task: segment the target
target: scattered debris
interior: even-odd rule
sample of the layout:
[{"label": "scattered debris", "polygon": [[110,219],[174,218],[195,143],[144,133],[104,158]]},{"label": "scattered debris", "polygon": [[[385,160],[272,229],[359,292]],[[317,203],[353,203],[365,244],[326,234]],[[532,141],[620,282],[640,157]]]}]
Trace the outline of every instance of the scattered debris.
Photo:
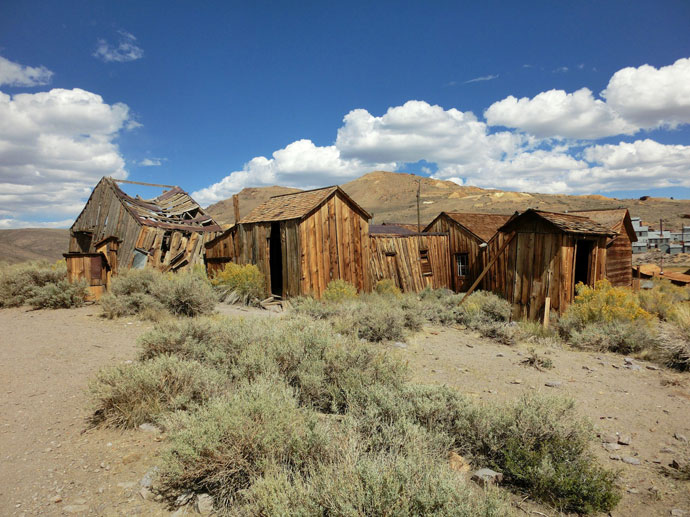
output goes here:
[{"label": "scattered debris", "polygon": [[503,474],[497,472],[487,468],[483,468],[478,470],[472,475],[471,479],[480,485],[484,487],[492,485],[500,484],[503,479]]}]

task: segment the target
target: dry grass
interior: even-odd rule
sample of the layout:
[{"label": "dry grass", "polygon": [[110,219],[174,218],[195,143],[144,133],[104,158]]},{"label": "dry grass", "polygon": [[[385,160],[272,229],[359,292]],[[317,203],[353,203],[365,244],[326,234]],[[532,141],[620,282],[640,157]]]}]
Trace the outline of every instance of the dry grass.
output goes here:
[{"label": "dry grass", "polygon": [[53,264],[44,261],[30,262],[0,266],[0,307],[15,307],[25,305],[29,305],[35,308],[52,308],[50,309],[77,307],[83,305],[87,292],[87,285],[85,281],[81,281],[73,283],[68,282],[66,277],[67,273],[65,261],[61,260]]}]

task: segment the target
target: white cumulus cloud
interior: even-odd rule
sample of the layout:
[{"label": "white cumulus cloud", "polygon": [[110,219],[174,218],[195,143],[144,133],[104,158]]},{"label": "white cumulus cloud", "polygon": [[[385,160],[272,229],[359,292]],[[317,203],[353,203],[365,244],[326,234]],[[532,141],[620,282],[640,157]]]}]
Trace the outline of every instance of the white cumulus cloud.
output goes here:
[{"label": "white cumulus cloud", "polygon": [[[161,166],[164,159],[158,158],[146,158],[137,163],[139,164],[138,165],[146,167]],[[129,129],[129,124],[128,127]]]},{"label": "white cumulus cloud", "polygon": [[620,134],[633,134],[639,128],[622,118],[606,102],[594,98],[591,91],[585,87],[572,93],[567,93],[562,90],[552,90],[540,93],[532,99],[526,98],[519,99],[510,96],[493,104],[486,110],[485,115],[488,124],[494,126],[503,126],[522,130],[541,138],[560,138],[593,139]]},{"label": "white cumulus cloud", "polygon": [[93,187],[103,175],[126,177],[125,163],[115,142],[118,133],[127,126],[130,111],[126,105],[118,103],[110,105],[104,102],[100,95],[76,88],[71,90],[58,89],[32,94],[17,94],[13,96],[0,92],[0,216],[5,227],[15,222],[50,216],[61,221],[78,214]]},{"label": "white cumulus cloud", "polygon": [[98,39],[97,47],[92,55],[97,58],[105,62],[125,62],[137,60],[142,58],[144,54],[144,50],[137,45],[137,38],[133,35],[125,31],[118,31],[119,37],[117,44],[112,44],[104,39]]},{"label": "white cumulus cloud", "polygon": [[652,128],[665,126],[672,127],[690,123],[690,57],[677,60],[674,64],[658,68],[648,65],[644,65],[637,68],[628,67],[617,71],[610,80],[607,87],[602,93],[608,105],[626,119],[642,128]]},{"label": "white cumulus cloud", "polygon": [[540,93],[531,99],[527,97],[518,99],[510,96],[491,105],[484,113],[489,125],[514,128],[542,138],[595,139],[623,134],[632,135],[642,130],[663,127],[674,128],[682,124],[690,124],[690,58],[678,59],[674,64],[657,69],[649,65],[625,68],[616,72],[611,78],[606,89],[601,92],[601,99],[595,97],[587,87],[571,93],[560,90],[552,90]]},{"label": "white cumulus cloud", "polygon": [[310,188],[346,182],[374,169],[395,169],[395,163],[371,163],[356,158],[344,159],[336,146],[317,146],[310,140],[304,139],[296,141],[273,153],[271,159],[262,156],[253,158],[240,170],[232,172],[220,181],[208,187],[192,193],[193,198],[203,205],[213,203],[224,199],[246,187],[278,185],[305,188]]},{"label": "white cumulus cloud", "polygon": [[34,67],[22,65],[0,56],[0,86],[5,85],[11,86],[28,87],[44,85],[48,84],[52,78],[53,72],[43,66]]}]

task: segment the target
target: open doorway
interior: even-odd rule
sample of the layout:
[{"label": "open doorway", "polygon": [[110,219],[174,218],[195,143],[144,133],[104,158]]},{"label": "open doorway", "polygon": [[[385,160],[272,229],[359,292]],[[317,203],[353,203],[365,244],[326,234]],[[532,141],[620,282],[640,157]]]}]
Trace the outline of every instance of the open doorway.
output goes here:
[{"label": "open doorway", "polygon": [[271,224],[271,228],[269,244],[269,251],[271,294],[283,297],[283,268],[280,223],[275,222]]},{"label": "open doorway", "polygon": [[589,240],[577,240],[576,245],[575,270],[574,273],[574,284],[581,282],[587,285],[591,285],[590,275],[593,245],[593,241]]}]

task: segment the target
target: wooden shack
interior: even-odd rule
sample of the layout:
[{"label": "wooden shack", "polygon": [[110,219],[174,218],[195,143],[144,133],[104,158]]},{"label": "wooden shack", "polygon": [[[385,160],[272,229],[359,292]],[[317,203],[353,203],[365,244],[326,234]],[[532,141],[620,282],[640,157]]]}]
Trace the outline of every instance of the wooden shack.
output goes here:
[{"label": "wooden shack", "polygon": [[456,212],[441,212],[431,223],[424,228],[424,232],[434,232],[447,233],[449,237],[449,253],[452,270],[451,277],[451,288],[457,292],[467,291],[487,265],[487,255],[488,243],[500,227],[506,223],[512,216],[508,215]]},{"label": "wooden shack", "polygon": [[205,245],[207,270],[211,275],[229,262],[257,265],[265,276],[267,292],[283,297],[310,295],[320,298],[331,279],[342,279],[352,283],[358,290],[365,291],[370,289],[368,270],[369,258],[369,225],[370,215],[337,186],[275,196],[255,208],[237,224]]},{"label": "wooden shack", "polygon": [[[85,257],[100,253],[107,261],[108,267],[114,275],[119,268],[137,268],[150,267],[165,271],[178,271],[203,262],[203,244],[223,230],[190,196],[179,187],[126,181],[104,177],[95,187],[84,208],[72,226],[70,232],[69,254],[74,260],[80,254]],[[166,189],[162,194],[151,199],[129,196],[120,187],[121,182]]]},{"label": "wooden shack", "polygon": [[617,209],[598,209],[569,212],[570,214],[589,218],[607,228],[616,234],[607,240],[606,246],[607,250],[606,259],[605,277],[613,286],[631,287],[633,282],[632,265],[632,243],[638,241],[629,212],[625,207]]},{"label": "wooden shack", "polygon": [[489,258],[488,270],[484,280],[484,288],[505,297],[513,306],[512,318],[536,320],[544,317],[545,307],[562,314],[574,298],[576,283],[581,282],[590,285],[605,277],[606,253],[606,242],[614,234],[611,230],[585,217],[530,209],[505,223],[490,241],[488,247]]},{"label": "wooden shack", "polygon": [[390,279],[404,292],[418,292],[427,287],[451,289],[450,255],[448,251],[448,233],[418,233],[403,226],[387,225],[370,225],[369,229],[371,256],[369,271],[371,286],[384,279]]}]

